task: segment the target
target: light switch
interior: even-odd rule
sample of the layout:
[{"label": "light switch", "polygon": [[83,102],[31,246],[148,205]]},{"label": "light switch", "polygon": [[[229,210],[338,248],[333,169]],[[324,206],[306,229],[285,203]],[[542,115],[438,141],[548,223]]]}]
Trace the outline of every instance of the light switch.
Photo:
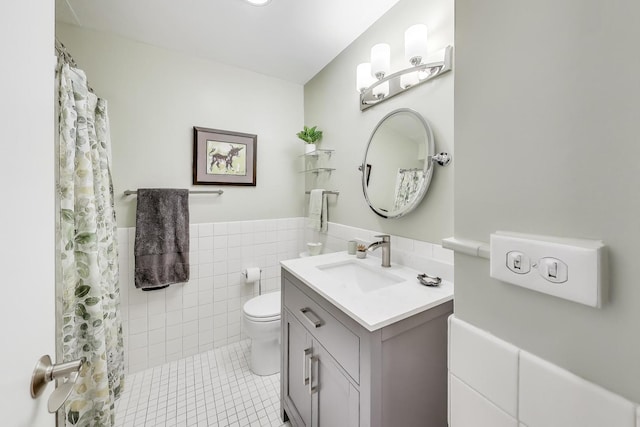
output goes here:
[{"label": "light switch", "polygon": [[530,270],[530,260],[526,255],[521,252],[517,251],[511,251],[507,253],[506,262],[507,268],[517,274],[527,274]]},{"label": "light switch", "polygon": [[606,299],[608,278],[606,248],[602,241],[552,237],[509,232],[497,232],[491,235],[490,252],[490,276],[501,281],[594,307],[600,307]]},{"label": "light switch", "polygon": [[560,260],[555,258],[550,257],[546,257],[541,259],[538,263],[538,270],[541,276],[547,280],[553,283],[565,283],[568,279],[568,268],[566,264]]}]

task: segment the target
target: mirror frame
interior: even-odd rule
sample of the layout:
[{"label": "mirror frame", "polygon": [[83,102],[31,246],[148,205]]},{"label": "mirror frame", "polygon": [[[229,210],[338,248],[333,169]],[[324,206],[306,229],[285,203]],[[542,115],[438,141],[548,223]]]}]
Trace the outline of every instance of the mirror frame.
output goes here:
[{"label": "mirror frame", "polygon": [[[364,157],[362,163],[359,168],[362,174],[362,188],[365,199],[370,208],[379,216],[390,219],[399,218],[407,214],[415,209],[420,204],[427,192],[432,178],[434,167],[434,163],[433,159],[435,152],[435,144],[432,130],[428,123],[421,114],[414,110],[407,108],[401,108],[392,111],[385,115],[377,124],[372,132],[366,147]],[[385,121],[390,118],[401,113],[407,113],[415,117],[423,126],[426,132],[427,155],[425,159],[424,172],[425,176],[423,184],[414,200],[399,210],[391,212],[383,211],[373,206],[367,191],[366,173],[367,156],[376,132]]]}]

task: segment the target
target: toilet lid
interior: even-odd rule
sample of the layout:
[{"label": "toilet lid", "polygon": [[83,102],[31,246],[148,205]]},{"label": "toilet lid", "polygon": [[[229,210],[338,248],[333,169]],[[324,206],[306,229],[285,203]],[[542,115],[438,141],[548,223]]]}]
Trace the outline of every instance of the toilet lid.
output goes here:
[{"label": "toilet lid", "polygon": [[243,309],[244,313],[249,317],[266,321],[269,320],[279,319],[281,306],[281,293],[279,291],[265,294],[259,296],[251,299],[244,304]]}]

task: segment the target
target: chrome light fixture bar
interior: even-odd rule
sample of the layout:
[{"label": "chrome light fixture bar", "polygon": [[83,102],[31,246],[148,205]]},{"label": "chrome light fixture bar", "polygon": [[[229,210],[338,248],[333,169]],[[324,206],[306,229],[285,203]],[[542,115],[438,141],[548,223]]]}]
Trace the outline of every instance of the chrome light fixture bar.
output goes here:
[{"label": "chrome light fixture bar", "polygon": [[[410,62],[413,66],[399,71],[387,76],[380,77],[380,73],[376,73],[376,77],[371,80],[376,80],[367,87],[363,89],[359,78],[358,88],[360,92],[360,110],[363,111],[377,104],[393,97],[421,84],[436,78],[452,69],[452,56],[453,50],[452,46],[447,46],[430,56],[421,64],[421,57],[417,61],[412,58]],[[361,64],[358,67],[358,75],[366,74],[368,64]],[[371,73],[371,66],[368,67],[369,73]],[[419,65],[414,65],[416,61]]]}]

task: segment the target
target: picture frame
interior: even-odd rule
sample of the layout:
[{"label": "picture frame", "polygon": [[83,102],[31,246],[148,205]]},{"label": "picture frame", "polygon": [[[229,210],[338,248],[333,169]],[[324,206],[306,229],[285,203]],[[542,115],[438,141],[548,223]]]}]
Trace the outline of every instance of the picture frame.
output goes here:
[{"label": "picture frame", "polygon": [[257,135],[223,130],[193,126],[193,185],[223,185],[256,186],[257,144]]}]

